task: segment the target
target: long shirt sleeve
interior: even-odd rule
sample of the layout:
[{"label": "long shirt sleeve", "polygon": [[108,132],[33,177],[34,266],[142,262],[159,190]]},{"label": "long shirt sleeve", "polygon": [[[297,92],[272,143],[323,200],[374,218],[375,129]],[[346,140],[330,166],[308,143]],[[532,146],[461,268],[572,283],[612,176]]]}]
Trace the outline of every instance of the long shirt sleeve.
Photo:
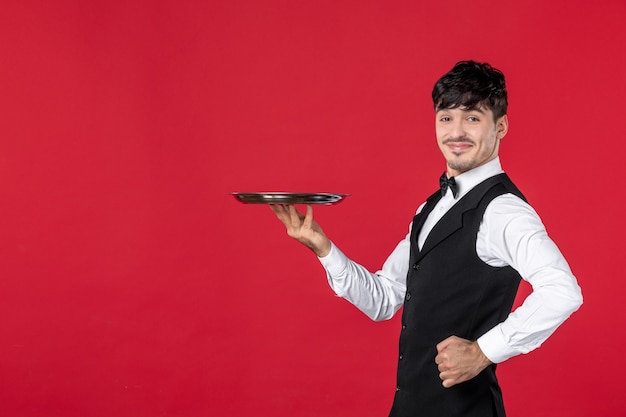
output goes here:
[{"label": "long shirt sleeve", "polygon": [[477,340],[484,354],[496,364],[520,353],[526,353],[540,346],[582,303],[581,291],[569,266],[556,245],[549,237],[539,217],[532,207],[511,194],[501,196],[493,201],[487,208],[477,240],[477,252],[483,261],[493,266],[511,265],[532,287],[532,292],[516,310],[510,314],[506,320],[489,331]]}]

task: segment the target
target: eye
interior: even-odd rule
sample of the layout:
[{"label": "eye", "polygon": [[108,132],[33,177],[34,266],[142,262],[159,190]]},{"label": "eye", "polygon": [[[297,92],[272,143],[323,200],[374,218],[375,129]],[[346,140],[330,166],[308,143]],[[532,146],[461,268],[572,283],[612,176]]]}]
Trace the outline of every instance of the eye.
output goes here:
[{"label": "eye", "polygon": [[448,122],[452,119],[448,116],[442,116],[439,120],[442,122]]},{"label": "eye", "polygon": [[481,120],[478,117],[474,116],[469,116],[467,119],[468,121],[473,122],[478,122]]}]

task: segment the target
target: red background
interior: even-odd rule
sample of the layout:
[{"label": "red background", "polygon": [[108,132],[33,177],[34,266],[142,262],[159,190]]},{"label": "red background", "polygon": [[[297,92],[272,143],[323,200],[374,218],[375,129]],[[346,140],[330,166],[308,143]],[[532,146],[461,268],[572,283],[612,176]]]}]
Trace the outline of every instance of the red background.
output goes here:
[{"label": "red background", "polygon": [[350,256],[375,271],[405,233],[416,207],[432,192],[444,167],[435,143],[430,91],[435,80],[461,58],[488,61],[507,74],[510,99],[510,129],[501,149],[502,164],[534,205],[570,263],[583,289],[585,304],[541,349],[502,364],[500,375],[510,416],[626,416],[622,395],[624,360],[623,267],[619,267],[624,229],[623,191],[626,130],[623,119],[626,3],[622,1],[380,1],[3,1],[0,15],[0,416],[385,416],[394,390],[398,319],[375,324],[343,300],[334,297],[313,254],[290,239],[267,207],[239,204],[228,192],[272,190],[345,192],[353,195],[337,206],[316,208],[315,214],[331,238]]}]

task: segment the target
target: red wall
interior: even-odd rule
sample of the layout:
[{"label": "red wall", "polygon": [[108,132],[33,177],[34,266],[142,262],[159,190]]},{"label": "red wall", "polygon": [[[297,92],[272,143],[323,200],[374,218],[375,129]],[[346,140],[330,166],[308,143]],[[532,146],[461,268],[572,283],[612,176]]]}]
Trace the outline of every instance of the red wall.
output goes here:
[{"label": "red wall", "polygon": [[490,62],[507,74],[510,98],[510,129],[501,151],[503,166],[531,200],[570,263],[583,289],[586,304],[539,350],[501,365],[500,375],[510,416],[626,416],[621,377],[624,366],[624,280],[621,262],[624,230],[623,186],[626,127],[623,121],[626,5],[623,1],[393,1],[2,1],[0,13],[0,416],[385,416],[393,396],[398,320],[375,324],[330,291],[314,255],[290,239],[267,207],[242,205],[227,194],[232,191],[275,190],[348,192],[353,195],[338,206],[316,208],[315,214],[331,238],[351,257],[376,270],[405,232],[416,208],[433,189],[444,166],[435,143],[430,91],[435,80],[458,60],[471,58]]}]

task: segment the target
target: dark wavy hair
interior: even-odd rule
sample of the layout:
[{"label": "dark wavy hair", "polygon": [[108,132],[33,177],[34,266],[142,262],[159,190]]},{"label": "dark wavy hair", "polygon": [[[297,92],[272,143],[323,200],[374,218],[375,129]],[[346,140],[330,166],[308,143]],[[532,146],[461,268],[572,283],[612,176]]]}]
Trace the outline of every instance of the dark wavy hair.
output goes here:
[{"label": "dark wavy hair", "polygon": [[432,97],[435,110],[463,107],[469,110],[484,107],[492,110],[495,121],[507,113],[508,102],[504,74],[499,70],[486,63],[480,63],[473,61],[460,61],[447,73],[436,82],[432,92]]}]

